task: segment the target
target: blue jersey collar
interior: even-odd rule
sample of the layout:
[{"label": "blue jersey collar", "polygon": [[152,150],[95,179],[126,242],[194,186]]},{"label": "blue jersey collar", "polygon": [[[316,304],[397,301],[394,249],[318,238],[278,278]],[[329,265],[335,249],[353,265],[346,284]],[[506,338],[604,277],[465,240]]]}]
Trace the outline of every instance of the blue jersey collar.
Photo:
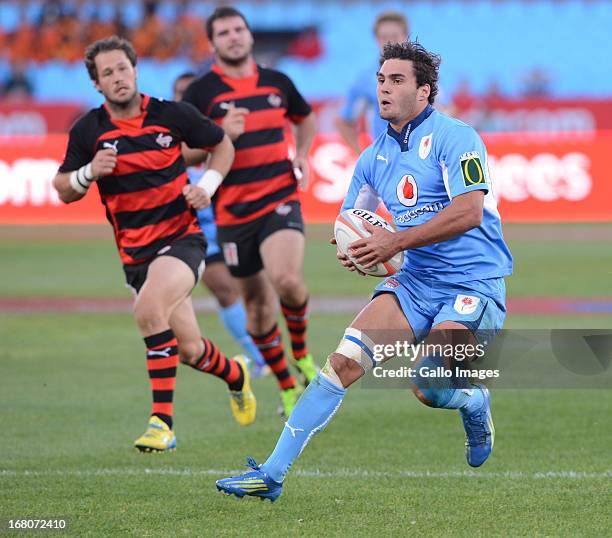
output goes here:
[{"label": "blue jersey collar", "polygon": [[408,149],[409,136],[422,122],[430,116],[434,109],[429,103],[422,112],[415,118],[405,125],[400,133],[394,130],[389,123],[387,130],[387,134],[394,138],[400,146],[402,152],[407,151]]}]

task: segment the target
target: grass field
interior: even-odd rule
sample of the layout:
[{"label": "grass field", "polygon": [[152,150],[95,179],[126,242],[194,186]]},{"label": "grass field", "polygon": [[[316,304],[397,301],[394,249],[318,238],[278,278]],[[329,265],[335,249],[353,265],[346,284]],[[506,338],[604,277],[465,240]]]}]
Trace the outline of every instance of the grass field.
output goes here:
[{"label": "grass field", "polygon": [[[326,431],[313,440],[293,469],[281,499],[273,505],[250,499],[236,501],[216,493],[214,480],[240,468],[247,454],[263,461],[272,448],[283,423],[275,413],[277,395],[271,378],[254,381],[259,404],[257,424],[242,429],[232,421],[223,384],[187,368],[180,368],[175,410],[179,448],[174,454],[140,455],[131,451],[131,442],[144,429],[149,399],[142,344],[129,314],[15,313],[1,312],[0,396],[3,438],[0,454],[0,519],[30,517],[68,517],[73,536],[258,536],[262,535],[347,536],[395,535],[474,536],[610,536],[612,390],[500,390],[493,392],[493,411],[497,432],[495,452],[483,468],[473,471],[464,463],[462,426],[455,412],[426,409],[403,390],[367,390],[357,384]],[[0,227],[0,297],[127,297],[114,248],[107,233],[98,229],[22,230]],[[510,296],[599,296],[612,294],[612,241],[599,231],[592,240],[562,240],[573,230],[559,228],[560,237],[531,239],[520,227],[508,233],[516,260],[516,275],[507,282]],[[311,230],[306,272],[313,295],[367,295],[375,281],[344,273],[335,264],[322,227]],[[336,346],[340,334],[353,315],[345,314],[312,316],[310,345],[317,356],[323,358]],[[531,316],[509,316],[508,327],[562,327],[611,328],[612,316]],[[213,315],[202,315],[201,326],[227,350],[238,351]]]},{"label": "grass field", "polygon": [[[0,245],[2,249],[0,260],[0,297],[27,297],[38,296],[59,297],[74,296],[97,297],[130,297],[123,284],[124,279],[110,227],[102,226],[32,228],[0,227]],[[507,282],[508,296],[519,297],[536,295],[593,297],[612,294],[612,225],[570,226],[566,225],[530,227],[515,224],[506,228],[515,262],[515,273]],[[305,263],[305,274],[312,295],[368,295],[374,286],[374,280],[370,278],[358,278],[346,272],[335,262],[334,248],[326,242],[331,235],[331,226],[310,226]]]}]

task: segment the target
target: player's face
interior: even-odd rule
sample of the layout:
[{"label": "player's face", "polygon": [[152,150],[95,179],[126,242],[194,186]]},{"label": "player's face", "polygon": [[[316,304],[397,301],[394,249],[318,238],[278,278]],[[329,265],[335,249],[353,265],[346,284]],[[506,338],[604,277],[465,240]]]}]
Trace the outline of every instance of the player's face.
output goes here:
[{"label": "player's face", "polygon": [[101,52],[95,57],[95,61],[98,79],[95,86],[104,96],[107,101],[118,106],[126,106],[133,100],[137,93],[136,76],[136,71],[123,50],[111,50],[113,51]]},{"label": "player's face", "polygon": [[401,43],[407,40],[407,36],[402,25],[392,21],[387,21],[379,24],[376,30],[376,39],[380,50],[382,50],[385,44],[390,43]]},{"label": "player's face", "polygon": [[174,85],[173,92],[173,101],[181,101],[185,92],[187,88],[191,83],[195,79],[192,77],[186,77],[177,80]]},{"label": "player's face", "polygon": [[240,65],[246,62],[250,58],[253,46],[253,38],[243,19],[237,16],[216,19],[213,24],[213,29],[212,44],[215,50],[217,57],[226,63],[232,65]]},{"label": "player's face", "polygon": [[406,123],[418,115],[427,106],[430,89],[428,84],[418,87],[415,77],[412,60],[389,59],[383,63],[377,75],[378,80],[377,93],[380,114],[381,118],[400,128]]}]

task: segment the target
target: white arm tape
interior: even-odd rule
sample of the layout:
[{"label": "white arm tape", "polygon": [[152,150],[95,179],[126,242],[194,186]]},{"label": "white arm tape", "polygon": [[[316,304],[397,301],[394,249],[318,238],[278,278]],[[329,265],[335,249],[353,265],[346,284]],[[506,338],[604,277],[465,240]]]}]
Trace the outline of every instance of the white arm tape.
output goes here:
[{"label": "white arm tape", "polygon": [[69,180],[71,188],[77,192],[81,194],[85,194],[91,185],[93,181],[93,175],[91,162],[81,167],[75,171],[71,172]]},{"label": "white arm tape", "polygon": [[198,181],[197,186],[203,189],[207,192],[210,197],[212,197],[222,182],[224,177],[221,173],[216,170],[212,169],[208,169],[202,176],[200,180]]}]

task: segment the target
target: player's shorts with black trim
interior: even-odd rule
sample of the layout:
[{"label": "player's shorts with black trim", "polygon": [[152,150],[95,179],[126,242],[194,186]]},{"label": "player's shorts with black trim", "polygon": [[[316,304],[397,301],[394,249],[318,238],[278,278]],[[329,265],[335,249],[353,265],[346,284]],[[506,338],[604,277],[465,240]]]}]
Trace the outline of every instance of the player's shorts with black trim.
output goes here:
[{"label": "player's shorts with black trim", "polygon": [[217,226],[217,239],[222,248],[225,262],[231,273],[234,277],[242,278],[254,275],[264,267],[260,254],[260,247],[264,240],[275,232],[284,229],[291,229],[304,233],[304,226],[300,203],[296,201],[280,203],[274,210],[250,222],[233,226]]},{"label": "player's shorts with black trim", "polygon": [[169,256],[177,258],[185,263],[192,271],[194,275],[194,287],[199,282],[205,267],[205,257],[207,245],[203,234],[198,233],[196,234],[190,234],[174,241],[158,250],[154,257],[147,261],[139,264],[125,264],[123,267],[126,278],[126,286],[133,290],[137,294],[146,280],[149,265],[156,259],[161,256]]}]

